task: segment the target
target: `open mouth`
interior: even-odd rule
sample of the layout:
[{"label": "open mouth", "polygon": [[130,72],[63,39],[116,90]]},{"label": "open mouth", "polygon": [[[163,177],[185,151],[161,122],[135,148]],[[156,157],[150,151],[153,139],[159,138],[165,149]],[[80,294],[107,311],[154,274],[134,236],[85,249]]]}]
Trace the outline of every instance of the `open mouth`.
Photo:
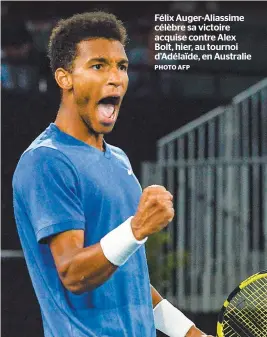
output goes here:
[{"label": "open mouth", "polygon": [[98,101],[98,111],[100,115],[101,119],[103,119],[103,122],[110,123],[108,122],[113,122],[115,119],[116,113],[115,115],[116,107],[120,101],[120,96],[106,96]]},{"label": "open mouth", "polygon": [[114,105],[114,106],[118,105],[120,100],[120,96],[108,96],[103,98],[97,103],[100,104],[107,104]]}]

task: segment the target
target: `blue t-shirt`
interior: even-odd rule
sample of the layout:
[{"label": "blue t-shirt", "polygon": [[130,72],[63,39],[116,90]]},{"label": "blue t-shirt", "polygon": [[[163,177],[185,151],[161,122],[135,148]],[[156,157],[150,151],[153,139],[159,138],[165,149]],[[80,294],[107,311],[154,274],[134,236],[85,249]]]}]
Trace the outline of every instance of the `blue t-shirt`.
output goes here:
[{"label": "blue t-shirt", "polygon": [[105,151],[103,152],[61,131],[52,123],[29,147],[23,154],[20,159],[13,177],[13,187],[14,209],[17,227],[29,272],[40,305],[45,337],[156,337],[153,315],[153,310],[145,249],[144,245],[101,286],[77,296],[65,288],[59,278],[51,252],[46,240],[50,236],[67,230],[80,229],[84,230],[84,246],[89,246],[99,242],[102,237],[122,223],[136,212],[142,191],[139,183],[132,171],[130,163],[125,153],[120,149],[105,143]]}]

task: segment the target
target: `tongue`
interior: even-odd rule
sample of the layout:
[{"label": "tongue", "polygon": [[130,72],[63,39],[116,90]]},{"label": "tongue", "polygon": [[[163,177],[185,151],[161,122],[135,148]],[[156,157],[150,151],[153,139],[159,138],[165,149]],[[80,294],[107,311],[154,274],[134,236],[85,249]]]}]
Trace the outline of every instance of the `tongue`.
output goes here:
[{"label": "tongue", "polygon": [[112,115],[114,111],[114,105],[110,104],[99,104],[98,106],[98,110],[100,113],[101,114],[105,117],[110,118]]}]

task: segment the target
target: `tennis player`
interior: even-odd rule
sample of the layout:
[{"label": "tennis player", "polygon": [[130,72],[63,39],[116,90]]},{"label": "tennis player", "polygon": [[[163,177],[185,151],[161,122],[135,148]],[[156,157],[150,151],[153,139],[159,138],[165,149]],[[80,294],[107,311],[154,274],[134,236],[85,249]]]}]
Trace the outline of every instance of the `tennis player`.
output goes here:
[{"label": "tennis player", "polygon": [[49,56],[54,77],[61,91],[61,102],[55,122],[50,124],[22,155],[17,166],[13,179],[14,211],[19,235],[30,275],[40,306],[45,337],[156,337],[156,328],[173,337],[197,337],[205,335],[186,316],[160,295],[150,284],[144,244],[149,236],[161,230],[173,219],[174,213],[171,194],[162,186],[151,186],[142,191],[125,153],[120,149],[105,142],[103,136],[113,130],[128,83],[127,69],[128,62],[124,47],[127,38],[124,26],[114,15],[102,12],[92,12],[77,15],[59,22],[52,32],[49,45]]}]

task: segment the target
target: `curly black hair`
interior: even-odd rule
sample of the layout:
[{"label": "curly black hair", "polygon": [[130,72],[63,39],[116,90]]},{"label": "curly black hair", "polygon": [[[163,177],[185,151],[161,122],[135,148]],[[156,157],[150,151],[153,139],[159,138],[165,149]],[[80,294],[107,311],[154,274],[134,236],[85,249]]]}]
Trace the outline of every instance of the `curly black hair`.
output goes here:
[{"label": "curly black hair", "polygon": [[53,73],[60,67],[65,69],[71,72],[73,62],[76,56],[76,47],[79,42],[92,38],[105,38],[120,41],[124,46],[127,41],[127,33],[122,21],[118,20],[116,16],[110,13],[99,11],[96,12],[87,12],[80,14],[76,14],[69,18],[60,20],[56,26],[52,31],[49,42],[48,49],[48,55],[50,62],[50,66]]}]

